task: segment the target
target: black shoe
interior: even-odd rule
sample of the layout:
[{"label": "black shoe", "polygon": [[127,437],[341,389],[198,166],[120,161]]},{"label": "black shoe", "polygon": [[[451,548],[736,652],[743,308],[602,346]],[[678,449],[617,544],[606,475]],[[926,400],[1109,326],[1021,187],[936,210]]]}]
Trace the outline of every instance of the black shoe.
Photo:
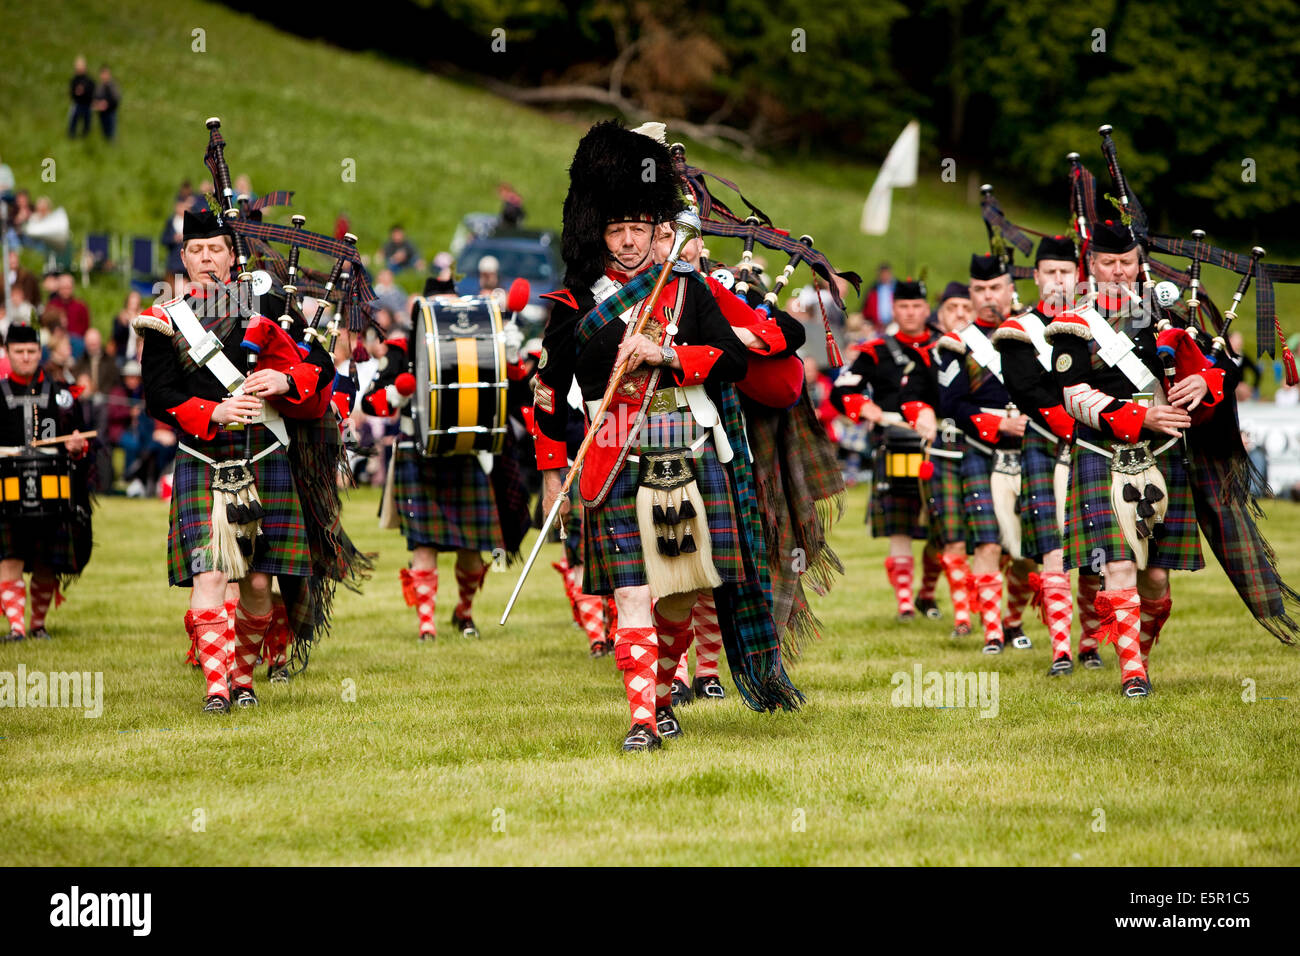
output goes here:
[{"label": "black shoe", "polygon": [[1069,675],[1073,672],[1074,666],[1073,661],[1069,655],[1064,654],[1054,660],[1047,674],[1050,677],[1065,676]]},{"label": "black shoe", "polygon": [[697,700],[709,699],[720,700],[725,698],[725,689],[716,676],[709,676],[701,678],[696,678],[693,683],[693,693]]},{"label": "black shoe", "polygon": [[907,611],[902,611],[897,614],[896,620],[899,622],[909,622],[916,619],[916,610],[909,610]]},{"label": "black shoe", "polygon": [[479,633],[471,617],[467,616],[463,617],[457,613],[453,611],[451,622],[452,626],[458,631],[463,638],[470,639],[474,639],[479,637]]},{"label": "black shoe", "polygon": [[665,739],[683,736],[683,732],[671,707],[661,707],[656,709],[656,726],[659,736]]},{"label": "black shoe", "polygon": [[1081,651],[1079,655],[1079,662],[1084,668],[1091,669],[1101,669],[1105,666],[1098,649],[1089,649],[1091,650]]},{"label": "black shoe", "polygon": [[237,686],[232,689],[230,704],[236,707],[245,708],[258,706],[259,702],[252,688],[253,687],[241,687]]},{"label": "black shoe", "polygon": [[1030,638],[1024,634],[1022,627],[1018,625],[1014,626],[1003,626],[1004,641],[1014,648],[1023,650],[1032,648],[1032,642]]},{"label": "black shoe", "polygon": [[228,699],[220,695],[213,694],[206,697],[202,711],[203,713],[218,714],[229,714],[231,705]]},{"label": "black shoe", "polygon": [[608,640],[598,640],[590,644],[589,652],[591,659],[601,658],[610,654],[613,650],[613,642]]},{"label": "black shoe", "polygon": [[1005,643],[1004,640],[994,638],[985,642],[981,649],[982,653],[989,655],[997,655],[1003,653]]},{"label": "black shoe", "polygon": [[944,615],[934,600],[921,598],[916,601],[916,609],[928,619],[935,620],[940,620]]},{"label": "black shoe", "polygon": [[268,667],[268,681],[272,684],[286,684],[290,682],[291,676],[287,665],[272,666]]},{"label": "black shoe", "polygon": [[4,642],[17,642],[21,641],[25,638],[25,634],[21,631],[17,629],[12,629],[4,640]]},{"label": "black shoe", "polygon": [[428,642],[433,643],[436,639],[436,633],[432,632],[420,631],[418,634],[418,642]]},{"label": "black shoe", "polygon": [[1148,697],[1151,691],[1150,685],[1146,678],[1139,676],[1135,676],[1123,681],[1121,693],[1127,698]]},{"label": "black shoe", "polygon": [[691,703],[694,699],[694,694],[691,688],[682,681],[676,678],[672,680],[671,696],[673,705],[679,705]]},{"label": "black shoe", "polygon": [[961,638],[970,636],[972,632],[970,624],[959,624],[954,626],[950,635],[950,639],[956,640]]},{"label": "black shoe", "polygon": [[622,751],[627,752],[644,752],[659,749],[662,745],[661,739],[649,724],[639,723],[632,726],[622,745]]},{"label": "black shoe", "polygon": [[53,638],[43,625],[42,627],[34,628],[35,629],[27,636],[32,639],[43,640],[50,640]]}]

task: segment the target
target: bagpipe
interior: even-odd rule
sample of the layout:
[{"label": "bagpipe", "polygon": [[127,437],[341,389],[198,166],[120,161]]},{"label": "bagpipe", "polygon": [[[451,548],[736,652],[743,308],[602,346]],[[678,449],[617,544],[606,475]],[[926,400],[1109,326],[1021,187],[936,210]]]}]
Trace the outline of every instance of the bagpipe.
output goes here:
[{"label": "bagpipe", "polygon": [[[752,260],[755,245],[786,253],[789,261],[765,294],[759,309],[765,315],[777,306],[779,295],[800,263],[807,264],[814,273],[814,284],[820,300],[822,290],[817,278],[825,279],[832,299],[841,308],[846,308],[834,278],[843,278],[859,292],[862,278],[855,272],[840,272],[834,268],[825,254],[814,247],[812,237],[806,234],[795,240],[788,231],[777,228],[768,215],[749,201],[733,182],[686,163],[684,146],[679,142],[669,146],[677,172],[694,195],[701,225],[700,234],[741,239],[743,244],[742,259],[737,269],[737,281],[732,291],[744,299],[751,285],[758,283],[758,271]],[[743,220],[708,187],[707,180],[711,180],[733,191],[749,210]],[[833,368],[842,367],[843,360],[829,323],[826,309],[822,306],[821,311],[826,337],[828,364]]]},{"label": "bagpipe", "polygon": [[[1288,385],[1300,383],[1294,358],[1286,345],[1275,307],[1273,282],[1300,283],[1300,266],[1264,264],[1265,249],[1257,246],[1246,256],[1207,244],[1204,230],[1193,230],[1191,240],[1150,234],[1147,213],[1131,189],[1120,165],[1111,125],[1099,126],[1102,151],[1117,196],[1104,196],[1138,245],[1142,281],[1154,301],[1141,304],[1153,312],[1158,347],[1167,385],[1216,368],[1222,371],[1235,359],[1227,339],[1239,305],[1255,279],[1258,355],[1275,353],[1275,338],[1282,343],[1282,359]],[[1071,226],[1079,249],[1079,281],[1088,283],[1090,297],[1096,299],[1096,283],[1086,267],[1094,223],[1110,217],[1103,214],[1096,179],[1074,151],[1066,156],[1069,169]],[[981,208],[990,236],[995,228],[1003,241],[1029,256],[1033,247],[1029,234],[1047,235],[1009,222],[989,192]],[[1229,309],[1221,313],[1200,282],[1203,263],[1241,275]],[[1152,256],[1153,251],[1190,259],[1184,272]],[[1212,408],[1201,406],[1192,412],[1194,425],[1202,423],[1214,414]],[[1172,316],[1186,293],[1184,325],[1175,325]],[[1013,278],[1029,278],[1033,270],[1014,266]]]},{"label": "bagpipe", "polygon": [[[290,226],[262,222],[262,211],[268,207],[292,205],[292,191],[273,191],[254,200],[233,191],[220,118],[212,117],[205,122],[210,134],[204,160],[211,173],[219,205],[218,216],[233,235],[239,282],[250,282],[255,295],[283,299],[283,314],[278,323],[260,314],[249,323],[242,346],[249,354],[251,363],[285,372],[302,360],[315,343],[331,353],[341,331],[359,332],[373,321],[368,314],[376,296],[357,249],[357,236],[347,232],[341,240],[305,230],[306,216],[293,214]],[[334,384],[298,404],[270,398],[269,402],[287,418],[312,420],[322,417],[333,398]],[[333,266],[327,274],[301,265],[302,249],[334,258]],[[316,299],[315,313],[308,318],[303,309],[306,295]],[[289,245],[287,259],[270,244],[275,241]],[[295,320],[303,327],[302,339],[296,341],[291,333]],[[348,409],[340,408],[342,418]]]}]

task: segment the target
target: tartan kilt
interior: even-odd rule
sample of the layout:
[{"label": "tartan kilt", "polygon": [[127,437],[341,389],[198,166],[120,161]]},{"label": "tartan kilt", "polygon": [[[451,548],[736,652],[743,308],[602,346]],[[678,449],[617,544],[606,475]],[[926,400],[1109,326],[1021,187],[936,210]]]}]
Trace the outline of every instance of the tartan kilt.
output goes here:
[{"label": "tartan kilt", "polygon": [[[933,455],[930,459],[934,467],[933,475],[926,485],[930,512],[929,531],[929,540],[939,545],[966,541],[967,534],[962,496],[962,484],[961,469],[963,459],[952,459]],[[961,450],[960,446],[942,445],[943,450]]]},{"label": "tartan kilt", "polygon": [[420,547],[430,547],[440,551],[464,550],[490,552],[505,548],[496,501],[490,479],[481,466],[476,455],[424,457],[411,448],[399,445],[395,461],[394,500],[399,511],[401,531],[410,550]]},{"label": "tartan kilt", "polygon": [[1057,441],[1048,439],[1031,427],[1024,432],[1021,459],[1021,490],[1019,500],[1023,556],[1040,561],[1043,555],[1062,547],[1061,532],[1057,525],[1054,481]]},{"label": "tartan kilt", "polygon": [[5,519],[0,520],[0,559],[23,559],[25,572],[33,572],[38,564],[48,567],[58,574],[79,574],[71,515],[58,517]]},{"label": "tartan kilt", "polygon": [[[584,594],[611,595],[616,588],[646,586],[643,543],[637,518],[635,501],[639,483],[639,462],[626,461],[603,504],[585,507],[582,525],[584,560]],[[697,451],[687,453],[707,515],[713,561],[723,583],[740,583],[745,576],[732,486],[726,466],[719,461],[711,434]],[[698,431],[689,409],[674,414],[648,416],[633,452],[678,448],[691,444]],[[744,454],[744,449],[735,449],[735,454]]]},{"label": "tartan kilt", "polygon": [[[886,474],[886,452],[883,443],[878,443],[874,455],[874,470],[875,480],[871,489],[870,522],[873,537],[887,537],[895,535],[906,535],[919,540],[926,539],[928,530],[921,520],[923,500],[919,481],[915,495],[893,489]],[[886,486],[886,490],[881,490],[882,484]]]},{"label": "tartan kilt", "polygon": [[[264,513],[257,555],[250,563],[250,571],[294,577],[308,577],[311,573],[311,559],[304,521],[286,450],[278,448],[250,466]],[[211,546],[212,470],[209,465],[179,449],[175,461],[168,544],[168,573],[171,586],[191,586],[194,575],[215,569]],[[221,429],[212,441],[185,440],[184,444],[217,461],[243,458],[245,453],[245,433]],[[251,426],[250,453],[255,456],[277,441],[266,426]]]},{"label": "tartan kilt", "polygon": [[967,549],[971,555],[977,545],[1000,543],[1000,535],[991,492],[991,476],[994,463],[992,458],[968,446],[960,464],[962,507],[964,512]]},{"label": "tartan kilt", "polygon": [[[1094,551],[1101,550],[1105,562],[1134,560],[1134,555],[1124,538],[1111,506],[1111,473],[1108,459],[1076,444],[1072,453],[1069,500],[1066,508],[1065,543],[1065,568],[1091,568]],[[1155,458],[1168,487],[1168,509],[1163,523],[1164,533],[1150,543],[1148,566],[1174,570],[1197,570],[1204,567],[1193,497],[1181,446],[1177,444]],[[1116,442],[1080,425],[1077,437],[1109,450]],[[1167,439],[1153,439],[1152,451]]]}]

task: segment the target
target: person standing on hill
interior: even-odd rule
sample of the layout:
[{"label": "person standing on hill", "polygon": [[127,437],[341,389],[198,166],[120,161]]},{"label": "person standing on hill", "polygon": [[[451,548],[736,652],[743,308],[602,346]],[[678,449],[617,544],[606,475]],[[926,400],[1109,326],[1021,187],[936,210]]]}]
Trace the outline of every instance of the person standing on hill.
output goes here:
[{"label": "person standing on hill", "polygon": [[93,79],[87,72],[87,66],[84,56],[75,59],[74,74],[70,83],[70,95],[71,103],[68,122],[68,138],[75,138],[79,135],[84,136],[88,134],[90,125],[92,104],[94,99],[95,85]]}]

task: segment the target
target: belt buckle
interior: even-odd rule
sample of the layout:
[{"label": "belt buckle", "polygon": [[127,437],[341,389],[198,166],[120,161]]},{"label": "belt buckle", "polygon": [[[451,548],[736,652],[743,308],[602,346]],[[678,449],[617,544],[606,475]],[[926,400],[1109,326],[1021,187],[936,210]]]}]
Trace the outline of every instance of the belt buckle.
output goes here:
[{"label": "belt buckle", "polygon": [[648,407],[648,414],[664,414],[673,412],[682,406],[678,386],[657,390],[652,398]]}]

